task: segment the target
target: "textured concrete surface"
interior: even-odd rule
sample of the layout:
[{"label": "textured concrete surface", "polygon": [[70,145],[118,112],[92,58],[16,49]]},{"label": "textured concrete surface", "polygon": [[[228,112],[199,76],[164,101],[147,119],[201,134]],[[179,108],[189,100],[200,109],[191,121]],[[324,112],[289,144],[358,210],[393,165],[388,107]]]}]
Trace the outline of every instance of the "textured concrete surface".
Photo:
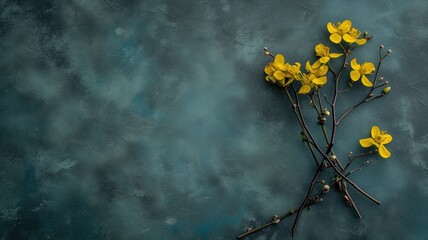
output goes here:
[{"label": "textured concrete surface", "polygon": [[[304,213],[295,239],[428,239],[428,154],[426,120],[428,113],[427,76],[428,2],[421,1],[314,1],[234,1],[132,0],[11,1],[1,0],[0,5],[1,139],[0,144],[0,239],[232,239],[246,227],[257,224],[296,206],[304,196],[314,168],[309,154],[299,140],[299,130],[283,92],[264,81],[263,67],[270,59],[263,55],[262,47],[267,46],[274,52],[282,52],[289,61],[303,61],[313,56],[313,46],[319,42],[327,43],[326,22],[351,19],[358,28],[375,35],[372,41],[354,55],[375,62],[379,43],[394,50],[392,57],[386,60],[381,73],[392,85],[391,95],[355,111],[338,130],[337,152],[343,156],[347,151],[361,152],[357,140],[367,135],[371,126],[376,123],[394,135],[394,142],[388,145],[393,155],[387,160],[376,158],[375,163],[352,179],[383,202],[379,207],[351,191],[364,217],[359,221],[334,193],[326,197],[325,202]],[[251,239],[289,239],[292,220],[289,219]],[[341,104],[342,109],[356,101],[364,89],[359,86]]]}]

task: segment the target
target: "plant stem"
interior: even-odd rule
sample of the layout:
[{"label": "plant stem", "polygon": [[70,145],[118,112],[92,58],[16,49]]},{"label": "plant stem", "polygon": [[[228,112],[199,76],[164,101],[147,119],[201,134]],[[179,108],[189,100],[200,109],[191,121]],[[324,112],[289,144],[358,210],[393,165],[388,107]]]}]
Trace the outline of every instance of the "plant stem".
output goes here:
[{"label": "plant stem", "polygon": [[[368,194],[364,191],[347,177],[355,172],[360,171],[361,167],[353,170],[345,174],[345,172],[355,159],[373,153],[373,152],[359,154],[352,158],[350,157],[347,164],[344,168],[337,157],[334,162],[330,159],[329,154],[331,153],[335,155],[333,148],[337,127],[341,121],[351,112],[362,104],[381,97],[385,95],[372,96],[373,90],[387,84],[376,86],[379,71],[382,61],[381,49],[379,51],[379,62],[374,76],[373,85],[366,97],[343,113],[339,118],[337,118],[336,103],[339,94],[347,91],[339,91],[339,82],[342,72],[347,66],[347,60],[351,51],[349,46],[347,50],[341,45],[339,46],[344,50],[345,57],[341,68],[338,73],[333,70],[328,62],[329,69],[334,74],[335,88],[333,98],[331,103],[324,94],[325,101],[331,106],[332,118],[332,125],[331,134],[329,140],[325,125],[321,118],[324,117],[322,103],[319,89],[314,93],[309,95],[320,122],[326,145],[325,153],[315,140],[305,121],[297,92],[293,84],[289,84],[294,94],[294,101],[287,87],[285,89],[295,115],[300,125],[310,152],[317,166],[316,171],[310,184],[305,198],[300,205],[299,208],[293,209],[280,216],[274,216],[273,220],[254,229],[248,229],[246,233],[239,235],[238,239],[242,238],[270,226],[278,223],[284,218],[297,213],[292,229],[292,236],[294,237],[303,209],[315,203],[319,203],[323,199],[319,197],[329,191],[323,191],[314,197],[312,195],[319,176],[324,167],[326,162],[331,166],[336,174],[336,179],[329,185],[341,184],[340,191],[344,192],[347,199],[360,219],[361,215],[349,193],[346,186],[346,182],[366,197],[380,206],[380,202]],[[321,165],[314,151],[316,151],[322,156]],[[312,95],[316,93],[319,106],[319,110]]]},{"label": "plant stem", "polygon": [[363,156],[369,155],[372,154],[377,153],[377,151],[369,151],[371,152],[361,153],[352,157],[349,157],[349,160],[347,164],[343,170],[343,172],[347,170],[347,168],[351,165],[354,160]]},{"label": "plant stem", "polygon": [[353,106],[350,108],[345,112],[341,115],[337,121],[337,124],[339,124],[343,119],[344,118],[351,112],[358,107],[363,104],[373,100],[385,96],[382,94],[383,95],[373,96],[371,98],[369,93],[365,98],[358,103]]},{"label": "plant stem", "polygon": [[379,48],[379,59],[372,84],[373,84],[370,90],[366,96],[359,102],[353,106],[351,107],[344,113],[339,118],[336,123],[339,124],[342,119],[344,118],[351,112],[362,104],[381,97],[385,95],[384,94],[376,96],[373,96],[372,91],[377,88],[376,85],[376,84],[378,81],[378,76],[379,72],[382,62],[383,58],[381,54],[381,48]]},{"label": "plant stem", "polygon": [[[329,159],[328,155],[332,148],[334,140],[335,134],[336,124],[333,118],[333,129],[331,138],[330,143],[325,154],[318,145],[315,140],[307,126],[303,117],[301,109],[297,92],[293,85],[291,83],[291,88],[293,91],[295,99],[295,104],[290,97],[293,107],[293,111],[298,113],[298,118],[301,126],[307,134],[310,139],[314,145],[315,149],[325,158],[328,162],[339,176],[346,181],[353,187],[358,191],[371,200],[380,206],[380,202],[368,194],[345,176],[341,171],[337,169],[333,162]],[[299,208],[299,210],[292,228],[292,236],[294,236],[298,222],[299,221],[302,208]],[[335,102],[337,98],[337,86],[336,84],[335,97],[333,103],[333,107],[335,110]],[[307,201],[311,193],[311,186],[308,191],[309,193],[303,202],[303,203]],[[337,77],[339,77],[345,66],[346,61],[344,61],[343,66]],[[304,207],[304,204],[300,205]],[[291,97],[290,94],[287,95]],[[337,85],[337,80],[336,83]]]},{"label": "plant stem", "polygon": [[313,178],[309,188],[306,196],[304,200],[301,204],[298,210],[297,209],[297,214],[295,220],[293,224],[292,231],[292,237],[294,237],[297,226],[301,215],[302,211],[306,205],[308,201],[311,196],[313,190],[317,179],[322,169],[321,166],[319,166]]},{"label": "plant stem", "polygon": [[289,100],[292,105],[292,109],[301,127],[302,131],[302,132],[307,133],[306,136],[309,135],[310,135],[310,139],[307,140],[309,141],[306,141],[314,160],[318,168],[320,165],[320,164],[317,158],[311,145],[311,141],[315,141],[310,133],[311,132],[306,131],[307,128],[304,127],[305,123],[303,121],[300,117],[299,112],[298,114],[297,109],[300,109],[300,106],[298,102],[296,104],[293,100],[287,88],[285,88],[285,90],[289,99]]}]

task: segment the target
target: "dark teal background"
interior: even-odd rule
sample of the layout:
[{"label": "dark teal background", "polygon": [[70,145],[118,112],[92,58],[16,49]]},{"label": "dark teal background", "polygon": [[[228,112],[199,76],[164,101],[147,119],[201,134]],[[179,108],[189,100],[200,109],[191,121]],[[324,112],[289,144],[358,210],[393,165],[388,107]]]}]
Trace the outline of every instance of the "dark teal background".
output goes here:
[{"label": "dark teal background", "polygon": [[[370,127],[376,124],[393,134],[394,140],[388,147],[392,153],[391,159],[370,158],[375,162],[351,178],[383,203],[375,206],[352,189],[351,193],[364,216],[360,221],[343,203],[342,197],[332,191],[322,203],[303,213],[296,239],[428,239],[428,133],[427,129],[428,103],[427,63],[428,45],[428,1],[379,1],[279,1],[234,1],[132,0],[9,1],[0,0],[0,89],[1,93],[0,120],[0,239],[232,239],[248,227],[259,224],[298,205],[303,198],[315,168],[309,153],[299,139],[299,129],[283,91],[265,82],[263,68],[270,59],[261,51],[266,45],[273,52],[282,52],[289,62],[315,60],[313,49],[317,43],[329,44],[326,23],[350,19],[355,26],[374,35],[373,39],[353,55],[364,61],[376,61],[379,43],[393,50],[392,56],[386,59],[380,74],[392,85],[391,94],[356,110],[338,129],[336,150],[343,159],[348,151],[361,152],[357,139],[368,136]],[[290,239],[292,218],[249,239]],[[354,91],[339,100],[341,110],[359,100],[365,89],[357,83]],[[306,98],[304,107],[309,110]]]}]

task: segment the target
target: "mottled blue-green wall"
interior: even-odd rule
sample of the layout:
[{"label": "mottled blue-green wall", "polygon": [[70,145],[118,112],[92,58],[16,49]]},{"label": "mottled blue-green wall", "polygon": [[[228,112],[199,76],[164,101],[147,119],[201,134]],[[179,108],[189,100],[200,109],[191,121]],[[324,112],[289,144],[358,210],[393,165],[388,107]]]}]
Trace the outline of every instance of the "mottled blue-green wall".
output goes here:
[{"label": "mottled blue-green wall", "polygon": [[[393,55],[386,60],[381,73],[392,85],[391,94],[357,110],[338,128],[336,151],[342,156],[348,151],[361,152],[357,139],[367,136],[371,125],[378,124],[395,136],[389,147],[393,155],[387,160],[376,158],[374,163],[352,179],[382,202],[381,206],[374,205],[353,190],[350,190],[364,217],[359,221],[335,192],[326,197],[323,204],[305,211],[295,239],[428,239],[428,135],[426,120],[428,113],[427,77],[428,1],[379,1],[312,1],[244,1],[124,0],[16,1],[0,0],[0,114],[0,239],[232,239],[248,226],[257,224],[300,204],[315,169],[309,154],[299,139],[299,129],[283,91],[264,82],[263,67],[269,60],[261,49],[267,45],[271,51],[284,53],[287,60],[303,62],[312,57],[315,43],[328,43],[327,22],[351,19],[358,28],[375,35],[371,41],[354,54],[362,59],[376,61],[378,45],[383,44],[393,50]],[[251,239],[290,239],[291,218]],[[364,89],[359,85],[344,99],[339,108],[344,109],[358,99]]]}]

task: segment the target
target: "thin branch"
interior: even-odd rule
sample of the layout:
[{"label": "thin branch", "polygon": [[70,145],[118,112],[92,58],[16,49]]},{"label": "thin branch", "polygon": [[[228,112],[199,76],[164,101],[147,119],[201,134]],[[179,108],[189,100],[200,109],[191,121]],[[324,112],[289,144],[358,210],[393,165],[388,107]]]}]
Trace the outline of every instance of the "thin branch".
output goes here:
[{"label": "thin branch", "polygon": [[[292,228],[292,236],[294,237],[303,209],[313,204],[321,202],[323,196],[328,190],[324,190],[316,196],[312,196],[313,194],[315,185],[319,183],[318,178],[321,172],[327,165],[333,169],[336,174],[336,176],[330,186],[339,184],[339,190],[343,192],[348,205],[352,206],[359,219],[361,215],[350,195],[347,188],[347,183],[358,191],[370,200],[380,205],[380,202],[364,191],[347,177],[356,172],[360,171],[362,167],[371,161],[368,161],[358,168],[352,170],[345,174],[346,170],[350,167],[354,160],[363,156],[374,153],[373,151],[368,153],[362,153],[353,157],[349,156],[349,161],[345,167],[342,166],[338,158],[329,157],[330,153],[335,154],[333,149],[337,127],[341,121],[355,109],[365,103],[384,96],[384,94],[375,96],[372,94],[373,90],[385,86],[387,82],[383,84],[376,86],[377,83],[382,81],[383,78],[377,79],[382,61],[389,53],[382,58],[381,48],[379,51],[379,62],[374,76],[373,85],[366,97],[343,113],[339,118],[337,118],[336,105],[337,99],[339,94],[349,91],[352,87],[352,84],[347,90],[339,91],[339,81],[340,77],[347,65],[347,60],[351,51],[350,46],[346,50],[340,43],[340,46],[344,52],[345,56],[341,69],[337,73],[331,66],[329,62],[328,65],[334,77],[335,83],[334,95],[331,103],[324,94],[325,101],[331,106],[332,118],[332,126],[330,140],[323,121],[324,113],[319,89],[309,95],[311,100],[312,106],[316,111],[322,130],[326,144],[326,150],[322,150],[314,138],[305,121],[299,100],[299,96],[293,84],[290,84],[294,97],[294,99],[286,87],[285,90],[292,106],[293,111],[301,127],[303,139],[307,144],[313,158],[317,166],[316,171],[310,184],[306,195],[299,208],[293,209],[280,216],[274,216],[272,220],[254,229],[249,228],[246,232],[237,237],[239,239],[261,230],[272,225],[278,224],[284,218],[297,213]],[[322,156],[321,165],[319,162],[315,152],[317,152]],[[317,95],[319,109],[314,100],[313,94]],[[265,49],[272,57],[274,56]]]},{"label": "thin branch", "polygon": [[376,150],[374,151],[367,152],[365,153],[361,153],[357,155],[353,156],[351,156],[350,155],[349,160],[347,164],[342,172],[347,170],[347,169],[352,163],[355,159],[368,155],[369,155],[379,152]]},{"label": "thin branch", "polygon": [[[305,132],[306,130],[303,122],[300,118],[300,116],[297,111],[297,108],[300,108],[300,106],[294,102],[287,88],[285,88],[285,90],[289,99],[289,100],[292,105],[292,109],[298,121],[301,126],[302,132]],[[310,149],[311,155],[312,155],[317,167],[321,166],[311,146],[311,141],[315,141],[314,140],[312,137],[306,141],[309,149]]]},{"label": "thin branch", "polygon": [[353,85],[350,81],[348,84],[350,86],[346,89],[338,92],[338,94],[342,94],[348,92],[353,88]]},{"label": "thin branch", "polygon": [[384,94],[373,97],[373,93],[372,95],[373,90],[377,88],[375,84],[379,81],[378,78],[379,71],[382,63],[382,60],[386,57],[382,57],[382,48],[379,48],[379,59],[378,63],[373,80],[372,85],[369,92],[368,93],[362,100],[355,105],[349,108],[346,112],[342,114],[342,116],[338,119],[337,124],[351,112],[362,104],[381,97],[385,95]]},{"label": "thin branch", "polygon": [[292,237],[294,237],[296,231],[297,225],[299,221],[302,211],[308,202],[313,190],[317,179],[322,169],[321,167],[322,166],[318,167],[316,173],[313,178],[311,183],[304,201],[303,201],[301,205],[297,211],[297,214],[295,220],[293,224],[292,231]]},{"label": "thin branch", "polygon": [[362,105],[363,104],[376,99],[383,97],[386,94],[380,94],[382,95],[373,96],[369,97],[369,95],[361,101],[348,109],[348,110],[341,115],[337,121],[337,125],[338,124],[350,113],[358,107]]},{"label": "thin branch", "polygon": [[355,203],[351,197],[348,191],[346,186],[346,182],[344,182],[342,183],[344,191],[344,192],[348,199],[351,207],[353,208],[358,217],[359,218],[361,219],[362,218],[361,214],[358,209]]},{"label": "thin branch", "polygon": [[333,105],[327,98],[326,94],[324,94],[324,98],[327,103],[331,106],[333,106]]}]

